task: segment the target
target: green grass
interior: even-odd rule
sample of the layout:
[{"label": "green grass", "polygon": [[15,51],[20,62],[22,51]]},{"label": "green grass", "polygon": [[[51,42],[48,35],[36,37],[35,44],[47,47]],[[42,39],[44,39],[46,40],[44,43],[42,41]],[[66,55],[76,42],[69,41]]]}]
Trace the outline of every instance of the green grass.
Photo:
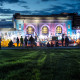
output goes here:
[{"label": "green grass", "polygon": [[31,50],[0,50],[0,80],[80,80],[80,50],[78,49],[49,49],[47,50],[48,49],[43,50],[45,49],[37,50],[33,50],[29,49]]}]

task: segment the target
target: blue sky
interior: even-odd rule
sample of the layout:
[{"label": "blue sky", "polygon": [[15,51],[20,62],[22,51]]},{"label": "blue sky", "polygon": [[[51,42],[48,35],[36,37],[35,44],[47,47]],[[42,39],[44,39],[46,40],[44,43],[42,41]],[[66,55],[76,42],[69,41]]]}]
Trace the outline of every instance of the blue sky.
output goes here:
[{"label": "blue sky", "polygon": [[0,0],[0,19],[11,19],[13,14],[15,13],[19,13],[27,15],[45,15],[58,14],[64,12],[73,13],[74,12],[78,12],[76,13],[80,14],[80,0]]}]

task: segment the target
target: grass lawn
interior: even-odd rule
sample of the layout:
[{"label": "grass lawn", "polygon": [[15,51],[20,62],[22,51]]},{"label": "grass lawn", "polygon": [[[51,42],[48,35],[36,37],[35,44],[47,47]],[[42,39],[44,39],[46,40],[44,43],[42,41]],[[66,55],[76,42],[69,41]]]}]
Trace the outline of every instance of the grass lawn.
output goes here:
[{"label": "grass lawn", "polygon": [[80,80],[80,49],[48,49],[42,50],[44,49],[38,50],[33,50],[29,49],[31,50],[0,50],[0,80]]}]

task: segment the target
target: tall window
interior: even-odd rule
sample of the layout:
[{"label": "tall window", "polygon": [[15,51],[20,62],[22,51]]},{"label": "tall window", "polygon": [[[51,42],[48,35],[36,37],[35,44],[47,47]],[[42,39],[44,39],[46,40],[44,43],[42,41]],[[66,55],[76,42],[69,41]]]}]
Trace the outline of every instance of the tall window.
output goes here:
[{"label": "tall window", "polygon": [[19,30],[21,30],[21,24],[19,24]]},{"label": "tall window", "polygon": [[70,29],[70,25],[68,25],[68,29]]},{"label": "tall window", "polygon": [[42,34],[48,34],[48,27],[47,26],[43,26],[42,30]]},{"label": "tall window", "polygon": [[32,26],[28,26],[27,30],[27,34],[33,34],[34,32],[34,28]]},{"label": "tall window", "polygon": [[62,29],[59,25],[56,29],[56,33],[62,33]]}]

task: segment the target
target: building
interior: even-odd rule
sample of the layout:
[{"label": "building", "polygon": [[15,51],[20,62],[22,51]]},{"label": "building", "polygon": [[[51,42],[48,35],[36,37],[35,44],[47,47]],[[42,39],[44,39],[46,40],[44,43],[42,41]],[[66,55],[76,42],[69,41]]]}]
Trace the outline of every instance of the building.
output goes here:
[{"label": "building", "polygon": [[13,27],[9,29],[9,28],[4,29],[6,30],[0,29],[1,36],[4,38],[9,39],[15,39],[18,35],[19,39],[22,35],[23,37],[27,36],[28,37],[32,35],[34,38],[34,36],[38,36],[39,39],[47,39],[51,40],[53,36],[57,36],[59,40],[61,40],[63,33],[65,36],[69,36],[71,40],[72,39],[73,39],[77,40],[80,36],[80,16],[76,13],[63,13],[59,14],[47,15],[21,15],[18,13],[17,13],[13,15]]},{"label": "building", "polygon": [[[79,17],[77,13],[63,13],[59,14],[47,15],[21,15],[18,13],[17,13],[13,16],[14,28],[16,28],[17,31],[21,31],[21,35],[23,36],[27,36],[31,35],[36,36],[36,35],[41,39],[45,38],[49,38],[53,36],[58,36],[58,39],[61,39],[62,38],[62,34],[65,34],[63,35],[68,36],[72,38],[73,39],[77,39],[79,38],[80,28],[80,15]],[[22,34],[23,33],[25,34]]]}]

